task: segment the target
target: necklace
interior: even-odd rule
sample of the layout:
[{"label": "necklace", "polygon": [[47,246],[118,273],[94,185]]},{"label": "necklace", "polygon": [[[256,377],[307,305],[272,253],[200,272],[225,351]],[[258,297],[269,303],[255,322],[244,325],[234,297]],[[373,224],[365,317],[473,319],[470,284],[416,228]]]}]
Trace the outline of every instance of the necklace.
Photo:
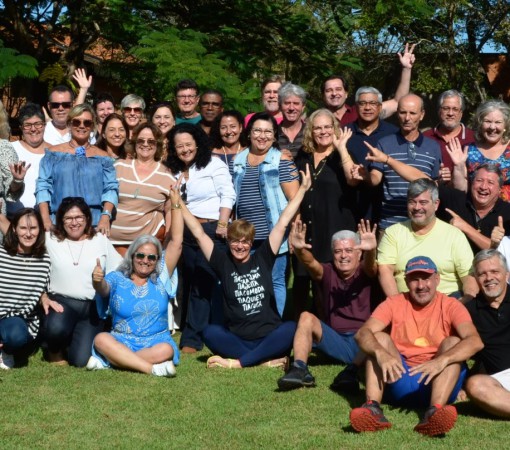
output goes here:
[{"label": "necklace", "polygon": [[78,266],[82,253],[85,241],[86,240],[82,240],[82,242],[77,260],[75,260],[71,247],[69,243],[69,240],[66,240],[66,241],[73,263],[74,266]]},{"label": "necklace", "polygon": [[329,157],[329,154],[323,158],[319,163],[317,167],[318,168],[314,168],[313,178],[314,182],[320,174],[324,168]]},{"label": "necklace", "polygon": [[21,253],[17,253],[17,256],[21,259],[24,266],[23,270],[25,270],[30,266],[32,265],[33,257],[33,255]]},{"label": "necklace", "polygon": [[[224,154],[225,162],[228,167],[229,164],[227,155],[227,148],[226,150],[225,146],[222,146],[222,149]],[[241,144],[242,143],[238,142],[238,147],[235,153],[236,156],[239,152],[241,148]],[[232,154],[230,153],[228,153],[228,154]]]}]

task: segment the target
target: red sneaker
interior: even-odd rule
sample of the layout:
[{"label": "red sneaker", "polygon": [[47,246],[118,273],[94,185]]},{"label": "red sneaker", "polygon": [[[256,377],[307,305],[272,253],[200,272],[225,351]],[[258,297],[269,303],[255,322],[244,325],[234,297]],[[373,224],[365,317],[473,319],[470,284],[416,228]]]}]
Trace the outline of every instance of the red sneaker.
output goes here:
[{"label": "red sneaker", "polygon": [[442,405],[433,405],[427,409],[421,421],[415,426],[414,430],[424,435],[433,436],[443,435],[452,429],[457,419],[457,413],[456,408],[452,405],[440,406]]},{"label": "red sneaker", "polygon": [[358,408],[353,409],[350,414],[350,421],[352,426],[356,431],[360,432],[377,431],[389,428],[393,425],[386,419],[378,402],[374,401],[368,401]]}]

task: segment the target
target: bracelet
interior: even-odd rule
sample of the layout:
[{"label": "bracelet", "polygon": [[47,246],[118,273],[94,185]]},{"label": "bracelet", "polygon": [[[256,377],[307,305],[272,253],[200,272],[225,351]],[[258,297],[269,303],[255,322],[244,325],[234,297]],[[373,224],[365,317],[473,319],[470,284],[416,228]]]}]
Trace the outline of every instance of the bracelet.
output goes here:
[{"label": "bracelet", "polygon": [[112,218],[112,214],[111,212],[107,210],[103,210],[101,214],[102,215],[107,215],[111,220]]},{"label": "bracelet", "polygon": [[228,224],[227,222],[223,221],[218,221],[217,226],[219,228],[227,228]]},{"label": "bracelet", "polygon": [[384,164],[387,165],[390,158],[390,156],[388,155],[386,160]]},{"label": "bracelet", "polygon": [[16,183],[17,184],[23,184],[24,182],[24,180],[23,179],[19,180],[15,178],[13,178],[12,182]]},{"label": "bracelet", "polygon": [[171,206],[171,210],[182,209],[182,205],[179,203],[175,203],[177,204],[172,204]]}]

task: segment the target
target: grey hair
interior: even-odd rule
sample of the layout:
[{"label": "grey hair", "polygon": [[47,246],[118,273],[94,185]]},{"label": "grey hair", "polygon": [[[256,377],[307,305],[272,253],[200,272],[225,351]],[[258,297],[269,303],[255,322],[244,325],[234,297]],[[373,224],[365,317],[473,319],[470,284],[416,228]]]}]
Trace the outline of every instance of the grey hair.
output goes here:
[{"label": "grey hair", "polygon": [[438,188],[435,182],[427,178],[420,178],[409,183],[407,194],[407,199],[413,199],[425,192],[428,191],[430,192],[432,201],[434,202],[438,200],[439,196],[438,192]]},{"label": "grey hair", "polygon": [[146,104],[143,98],[137,95],[133,94],[128,94],[122,99],[121,104],[121,109],[123,109],[134,103],[136,104],[140,104],[141,107],[145,112]]},{"label": "grey hair", "polygon": [[301,101],[303,105],[306,103],[307,95],[306,91],[301,87],[297,85],[287,82],[281,86],[278,92],[278,99],[280,107],[286,99],[291,96],[297,96]]},{"label": "grey hair", "polygon": [[473,119],[473,128],[475,131],[475,136],[477,141],[481,141],[482,139],[481,129],[484,118],[490,113],[496,111],[500,111],[504,118],[504,128],[505,130],[502,137],[504,141],[508,141],[510,138],[510,107],[504,102],[500,100],[488,100],[488,101],[481,103],[476,110]]},{"label": "grey hair", "polygon": [[377,95],[378,102],[382,104],[382,96],[381,92],[377,89],[373,87],[367,86],[362,86],[356,91],[355,96],[355,100],[356,104],[359,100],[359,97],[364,94],[372,94]]},{"label": "grey hair", "polygon": [[457,97],[460,99],[461,109],[463,112],[465,109],[465,99],[464,95],[460,92],[454,89],[450,89],[441,93],[438,99],[438,109],[440,109],[445,99],[452,97]]},{"label": "grey hair", "polygon": [[478,171],[483,169],[484,170],[490,173],[495,173],[498,177],[498,182],[500,189],[503,185],[504,181],[504,177],[500,167],[499,164],[492,162],[488,162],[482,164],[475,169],[471,175],[471,182],[475,178]]},{"label": "grey hair", "polygon": [[333,249],[335,241],[342,240],[353,240],[355,244],[356,245],[360,245],[361,241],[359,234],[349,230],[341,230],[334,233],[331,239],[331,247],[333,251]]},{"label": "grey hair", "polygon": [[473,268],[476,275],[476,267],[480,262],[496,257],[500,262],[506,273],[507,270],[507,264],[505,256],[502,253],[495,249],[485,249],[478,252],[475,256],[473,260]]},{"label": "grey hair", "polygon": [[157,280],[161,272],[161,267],[160,262],[162,255],[162,247],[160,241],[152,235],[145,234],[138,237],[131,243],[125,255],[123,260],[117,269],[119,271],[126,277],[130,278],[133,273],[133,259],[134,255],[140,247],[146,244],[152,244],[157,248],[158,259],[155,270],[151,273],[150,278],[153,283],[157,283]]}]

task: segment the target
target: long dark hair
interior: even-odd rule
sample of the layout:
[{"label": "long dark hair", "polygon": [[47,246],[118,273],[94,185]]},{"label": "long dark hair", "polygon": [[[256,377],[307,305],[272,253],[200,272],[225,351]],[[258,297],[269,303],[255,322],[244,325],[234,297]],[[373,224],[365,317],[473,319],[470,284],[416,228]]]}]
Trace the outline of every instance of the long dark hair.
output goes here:
[{"label": "long dark hair", "polygon": [[90,239],[97,233],[92,225],[92,215],[89,207],[82,197],[65,197],[62,201],[57,211],[55,228],[53,233],[59,241],[63,241],[67,236],[67,232],[65,231],[63,218],[68,211],[74,207],[76,207],[86,216],[86,224],[84,232],[88,239]]},{"label": "long dark hair", "polygon": [[34,257],[43,257],[46,252],[45,242],[44,225],[40,213],[32,208],[22,208],[15,213],[12,219],[6,235],[4,237],[4,248],[10,256],[15,256],[18,252],[19,239],[15,230],[19,223],[22,217],[27,216],[35,217],[39,227],[39,232],[35,244],[32,246],[31,253]]},{"label": "long dark hair", "polygon": [[201,127],[186,123],[182,123],[173,127],[168,136],[168,155],[166,160],[164,163],[171,171],[174,174],[184,171],[186,168],[185,163],[178,158],[175,146],[175,135],[185,133],[190,134],[193,138],[197,147],[195,158],[193,162],[198,170],[207,166],[211,160],[212,156],[209,146],[209,139],[206,133],[202,129]]},{"label": "long dark hair", "polygon": [[106,138],[102,137],[108,125],[109,121],[116,119],[120,120],[126,132],[126,139],[124,143],[118,150],[119,154],[118,155],[120,159],[125,159],[127,155],[125,147],[128,140],[129,134],[129,129],[124,117],[116,113],[110,113],[105,119],[102,126],[101,133],[95,145],[105,151],[107,150],[107,143]]},{"label": "long dark hair", "polygon": [[239,137],[239,141],[243,149],[246,147],[248,143],[245,131],[244,122],[244,117],[239,111],[235,110],[228,110],[223,112],[213,121],[210,132],[210,141],[212,149],[218,148],[222,148],[224,144],[221,134],[220,127],[222,118],[227,117],[231,117],[235,119],[239,122],[241,128],[241,132]]}]

